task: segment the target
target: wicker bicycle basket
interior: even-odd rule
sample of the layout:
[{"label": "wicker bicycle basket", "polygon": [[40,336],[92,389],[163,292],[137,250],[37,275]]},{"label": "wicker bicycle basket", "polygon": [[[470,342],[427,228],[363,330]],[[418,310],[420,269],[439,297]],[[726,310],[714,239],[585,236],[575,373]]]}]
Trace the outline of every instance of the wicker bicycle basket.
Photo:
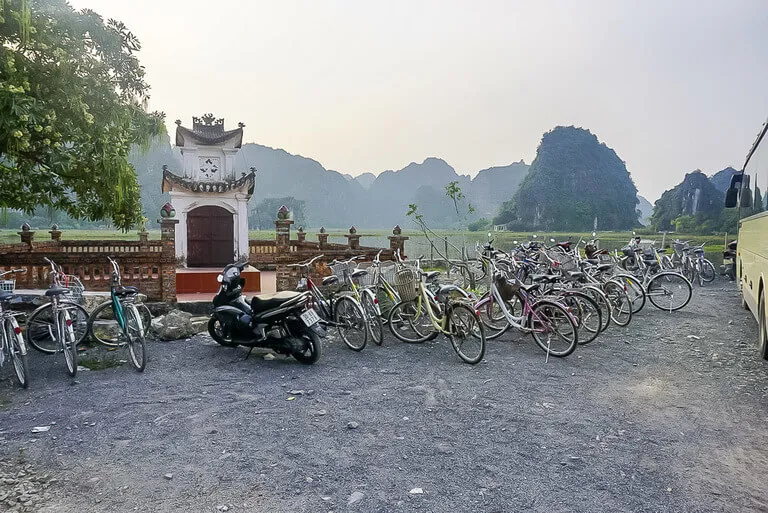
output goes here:
[{"label": "wicker bicycle basket", "polygon": [[505,301],[509,301],[513,299],[520,288],[520,284],[519,281],[513,278],[506,278],[503,274],[499,273],[494,278],[495,285],[501,297]]},{"label": "wicker bicycle basket", "polygon": [[548,258],[553,262],[552,265],[553,269],[566,272],[569,271],[578,271],[579,267],[574,257],[565,253],[557,251],[547,251],[546,253]]},{"label": "wicker bicycle basket", "polygon": [[419,277],[418,273],[415,269],[408,267],[404,267],[396,272],[394,286],[400,297],[404,301],[416,299],[418,296],[418,285]]}]

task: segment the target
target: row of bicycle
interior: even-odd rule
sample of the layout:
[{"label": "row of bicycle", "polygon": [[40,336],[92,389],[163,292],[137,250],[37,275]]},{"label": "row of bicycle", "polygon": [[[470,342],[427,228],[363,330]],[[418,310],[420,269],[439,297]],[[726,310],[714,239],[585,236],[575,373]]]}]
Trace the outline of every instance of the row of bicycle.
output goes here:
[{"label": "row of bicycle", "polygon": [[[139,292],[136,287],[122,287],[119,265],[113,258],[108,257],[111,268],[110,299],[100,304],[89,314],[82,305],[84,288],[78,278],[66,274],[61,267],[49,259],[44,258],[50,269],[50,285],[44,294],[50,300],[29,314],[12,308],[20,298],[14,291],[16,279],[0,279],[0,368],[7,360],[12,365],[19,384],[26,389],[29,384],[29,373],[27,357],[27,345],[43,353],[50,354],[62,353],[69,375],[74,377],[78,370],[78,345],[87,337],[112,348],[127,347],[130,363],[139,371],[143,371],[147,360],[144,328],[149,326],[151,317],[146,306],[138,300]],[[0,278],[26,272],[22,269],[13,269],[0,273]]]},{"label": "row of bicycle", "polygon": [[648,302],[659,309],[670,312],[686,307],[692,296],[691,282],[684,276],[648,263],[629,274],[617,265],[616,257],[597,248],[598,240],[586,244],[588,258],[581,257],[580,244],[560,243],[548,247],[536,241],[519,245],[509,252],[494,249],[491,241],[477,248],[477,258],[455,263],[461,276],[471,276],[472,290],[441,279],[441,271],[422,269],[422,258],[381,262],[378,255],[371,263],[360,263],[357,258],[331,262],[329,266],[333,274],[322,279],[320,286],[313,282],[310,272],[323,254],[296,266],[303,270],[297,289],[308,292],[323,324],[336,329],[347,347],[361,351],[369,340],[381,345],[385,325],[398,340],[409,343],[422,343],[443,334],[450,340],[455,351],[464,362],[475,364],[483,360],[487,340],[498,337],[512,328],[530,335],[547,356],[567,357],[580,345],[592,342],[611,325],[627,326]]}]

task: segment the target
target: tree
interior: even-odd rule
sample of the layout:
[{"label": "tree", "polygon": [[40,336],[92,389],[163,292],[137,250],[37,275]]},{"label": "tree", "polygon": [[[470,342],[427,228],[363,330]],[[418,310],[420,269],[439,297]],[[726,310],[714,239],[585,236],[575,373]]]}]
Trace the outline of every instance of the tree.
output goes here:
[{"label": "tree", "polygon": [[306,202],[290,196],[289,197],[273,198],[267,198],[256,204],[249,214],[249,224],[251,228],[260,229],[265,229],[274,228],[274,222],[277,217],[278,210],[284,205],[288,208],[294,221],[296,226],[306,226],[308,222],[308,218],[306,214]]},{"label": "tree", "polygon": [[65,0],[0,0],[0,207],[22,210],[27,214],[42,206],[59,210],[75,218],[93,220],[110,219],[117,228],[128,230],[141,222],[140,190],[135,173],[127,158],[132,145],[147,146],[152,137],[164,132],[163,113],[147,113],[148,87],[144,80],[144,71],[135,55],[140,48],[139,40],[120,22],[111,19],[106,22],[92,10],[75,11]]}]

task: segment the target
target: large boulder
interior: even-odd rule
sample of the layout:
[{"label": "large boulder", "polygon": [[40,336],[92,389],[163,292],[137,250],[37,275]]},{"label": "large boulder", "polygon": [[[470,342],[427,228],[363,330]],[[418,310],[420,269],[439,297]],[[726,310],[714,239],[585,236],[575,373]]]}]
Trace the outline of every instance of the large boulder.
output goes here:
[{"label": "large boulder", "polygon": [[194,317],[189,313],[174,309],[167,314],[156,318],[152,320],[152,330],[158,339],[163,340],[175,340],[188,338],[207,329],[208,317]]}]

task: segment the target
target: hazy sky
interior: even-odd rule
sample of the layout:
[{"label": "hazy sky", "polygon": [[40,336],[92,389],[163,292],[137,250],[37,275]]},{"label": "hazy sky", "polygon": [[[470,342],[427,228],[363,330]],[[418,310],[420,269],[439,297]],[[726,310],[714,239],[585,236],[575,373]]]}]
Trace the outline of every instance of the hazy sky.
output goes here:
[{"label": "hazy sky", "polygon": [[176,118],[190,126],[191,116],[209,112],[225,118],[228,127],[245,122],[245,140],[279,148],[319,160],[328,169],[354,174],[396,169],[429,156],[442,157],[462,175],[523,159],[530,163],[543,133],[559,124],[587,127],[624,159],[640,192],[653,202],[664,190],[678,183],[686,172],[699,168],[709,174],[728,165],[740,166],[768,111],[768,1],[637,0],[573,1],[348,1],[72,0],[72,5],[122,20],[139,38],[144,46],[139,55],[152,88],[150,108],[165,111],[170,131]]}]

